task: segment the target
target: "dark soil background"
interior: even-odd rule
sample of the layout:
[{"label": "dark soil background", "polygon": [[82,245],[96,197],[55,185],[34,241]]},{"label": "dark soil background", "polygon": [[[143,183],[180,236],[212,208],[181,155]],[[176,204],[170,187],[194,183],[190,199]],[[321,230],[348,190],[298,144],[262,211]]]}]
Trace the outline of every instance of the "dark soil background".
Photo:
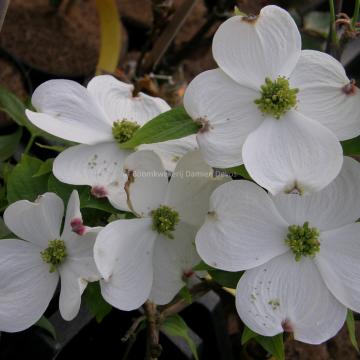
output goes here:
[{"label": "dark soil background", "polygon": [[[189,81],[202,71],[217,67],[211,56],[211,42],[213,34],[221,22],[231,13],[236,5],[245,13],[257,14],[264,5],[275,3],[291,10],[296,16],[306,41],[305,47],[320,48],[326,40],[323,35],[319,36],[316,29],[305,29],[304,16],[312,11],[328,11],[328,2],[323,0],[295,1],[245,0],[234,1],[224,0],[198,0],[186,18],[185,22],[175,34],[174,39],[155,67],[151,59],[158,54],[151,50],[157,46],[157,40],[166,27],[173,19],[173,15],[187,0],[117,0],[122,26],[123,38],[122,51],[115,75],[122,80],[136,82],[136,87],[150,94],[163,97],[172,105],[179,104],[185,88]],[[54,2],[47,0],[12,0],[0,36],[0,85],[7,87],[22,99],[27,100],[36,86],[47,79],[56,78],[68,78],[84,83],[94,75],[99,54],[100,38],[99,21],[94,0],[62,1],[60,6],[54,6]],[[347,331],[345,327],[335,338],[320,346],[306,345],[290,339],[286,340],[286,358],[290,360],[354,360],[360,358],[350,343]],[[227,330],[232,342],[235,359],[266,359],[266,353],[254,343],[249,346],[246,354],[240,345],[242,327],[235,310],[232,296],[220,290],[226,312]],[[355,39],[345,49],[343,61],[350,75],[355,78],[360,77],[358,62],[359,44]],[[12,125],[12,121],[3,113],[0,113],[0,133],[5,134]],[[337,5],[351,16],[354,1],[337,1]],[[154,78],[148,74],[160,75]],[[360,324],[356,328],[360,332]]]}]

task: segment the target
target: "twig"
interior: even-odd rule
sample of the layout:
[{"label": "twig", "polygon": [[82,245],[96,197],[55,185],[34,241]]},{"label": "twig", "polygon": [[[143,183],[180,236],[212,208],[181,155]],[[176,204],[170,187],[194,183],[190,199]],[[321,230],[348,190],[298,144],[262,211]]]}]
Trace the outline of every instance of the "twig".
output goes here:
[{"label": "twig", "polygon": [[134,320],[134,321],[132,325],[121,340],[123,342],[125,342],[129,340],[137,330],[139,326],[146,318],[146,317],[147,316],[143,315]]},{"label": "twig", "polygon": [[[164,319],[170,316],[174,315],[178,313],[190,305],[186,299],[177,297],[174,301],[164,307],[160,312],[159,319],[160,323],[162,323]],[[190,293],[193,299],[197,299],[205,294],[214,287],[214,283],[209,280],[203,280],[201,283],[197,284],[190,289]]]},{"label": "twig", "polygon": [[193,8],[197,1],[198,0],[184,0],[182,4],[173,16],[172,20],[166,27],[156,42],[153,48],[146,58],[144,63],[141,67],[141,74],[146,73],[154,69],[161,59],[167,50],[188,16]]},{"label": "twig", "polygon": [[[132,348],[136,341],[138,333],[142,330],[142,326],[138,326],[131,335],[129,335],[127,346],[123,355],[122,360],[127,360],[131,351]],[[137,320],[141,318],[141,317],[137,319]],[[122,340],[123,342],[123,339]]]},{"label": "twig", "polygon": [[203,41],[206,34],[210,29],[213,25],[219,18],[215,13],[211,13],[207,19],[207,21],[203,24],[199,30],[189,41],[185,43],[182,47],[177,53],[173,54],[169,61],[173,66],[179,63],[194,50],[198,48],[198,44]]},{"label": "twig", "polygon": [[156,305],[152,301],[147,301],[144,305],[145,312],[148,326],[147,325],[148,335],[146,360],[157,360],[161,354],[162,348],[159,342],[159,318]]}]

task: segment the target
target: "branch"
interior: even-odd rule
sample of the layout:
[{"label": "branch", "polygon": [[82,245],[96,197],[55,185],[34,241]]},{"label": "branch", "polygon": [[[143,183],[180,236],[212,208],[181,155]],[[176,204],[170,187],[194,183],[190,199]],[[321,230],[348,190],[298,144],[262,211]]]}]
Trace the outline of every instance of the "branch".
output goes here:
[{"label": "branch", "polygon": [[[190,305],[188,301],[181,297],[176,297],[174,301],[164,307],[160,312],[159,319],[160,323],[166,318],[173,315],[177,314]],[[210,290],[214,288],[214,282],[210,280],[203,280],[202,282],[195,285],[190,289],[190,293],[193,299],[197,299],[205,294]]]},{"label": "branch", "polygon": [[161,345],[159,343],[159,329],[160,327],[159,322],[159,318],[157,308],[155,304],[151,301],[147,301],[144,305],[145,312],[148,324],[147,328],[148,332],[147,350],[146,359],[149,360],[157,360],[160,355],[161,355],[162,349]]}]

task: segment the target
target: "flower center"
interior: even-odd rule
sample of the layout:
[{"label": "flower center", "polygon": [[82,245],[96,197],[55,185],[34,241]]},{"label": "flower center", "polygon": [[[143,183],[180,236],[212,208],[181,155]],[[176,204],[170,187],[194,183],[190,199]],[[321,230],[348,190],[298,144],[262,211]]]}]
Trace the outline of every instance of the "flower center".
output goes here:
[{"label": "flower center", "polygon": [[153,221],[153,230],[163,234],[171,239],[173,238],[172,232],[174,231],[176,226],[179,222],[179,215],[176,211],[165,205],[161,205],[160,207],[152,211],[151,213]]},{"label": "flower center", "polygon": [[308,256],[313,257],[320,251],[319,233],[318,229],[309,227],[309,223],[305,222],[302,226],[296,225],[292,225],[288,227],[288,233],[285,242],[288,245],[295,255],[295,260],[298,261],[300,260],[302,256]]},{"label": "flower center", "polygon": [[121,144],[131,139],[133,135],[140,127],[136,122],[129,121],[125,119],[121,120],[118,120],[113,123],[112,132],[113,136],[116,141]]},{"label": "flower center", "polygon": [[50,240],[49,242],[49,246],[44,250],[40,253],[43,261],[49,264],[50,264],[50,271],[51,273],[55,272],[58,266],[63,262],[67,255],[66,248],[64,241],[55,239],[56,240]]},{"label": "flower center", "polygon": [[265,78],[265,83],[261,87],[261,97],[255,100],[255,104],[257,104],[261,112],[265,115],[270,115],[278,119],[297,104],[297,99],[296,95],[300,89],[295,88],[291,89],[289,85],[289,81],[284,77],[278,77],[274,82],[269,78]]}]

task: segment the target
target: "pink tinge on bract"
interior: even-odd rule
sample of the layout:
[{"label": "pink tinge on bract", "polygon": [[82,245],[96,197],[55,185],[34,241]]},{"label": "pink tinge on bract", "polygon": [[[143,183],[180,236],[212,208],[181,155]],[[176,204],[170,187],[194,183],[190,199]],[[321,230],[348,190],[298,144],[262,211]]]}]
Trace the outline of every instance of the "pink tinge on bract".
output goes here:
[{"label": "pink tinge on bract", "polygon": [[72,231],[78,234],[79,235],[83,235],[85,233],[86,229],[86,228],[83,224],[82,219],[78,218],[75,218],[71,220],[70,224],[72,228]]},{"label": "pink tinge on bract", "polygon": [[91,193],[94,197],[98,198],[102,198],[107,197],[108,194],[105,188],[105,187],[96,185],[91,188]]},{"label": "pink tinge on bract", "polygon": [[292,325],[289,319],[285,319],[281,324],[284,331],[285,332],[291,333],[294,332],[293,326]]},{"label": "pink tinge on bract", "polygon": [[194,271],[190,269],[191,270],[184,270],[182,275],[182,279],[184,282],[188,282],[195,274],[195,272]]},{"label": "pink tinge on bract", "polygon": [[356,83],[354,79],[352,79],[352,80],[342,88],[342,90],[346,95],[350,95],[350,96],[355,94],[357,89],[356,87]]},{"label": "pink tinge on bract", "polygon": [[193,270],[184,270],[183,273],[183,277],[187,279],[193,276],[195,273]]}]

